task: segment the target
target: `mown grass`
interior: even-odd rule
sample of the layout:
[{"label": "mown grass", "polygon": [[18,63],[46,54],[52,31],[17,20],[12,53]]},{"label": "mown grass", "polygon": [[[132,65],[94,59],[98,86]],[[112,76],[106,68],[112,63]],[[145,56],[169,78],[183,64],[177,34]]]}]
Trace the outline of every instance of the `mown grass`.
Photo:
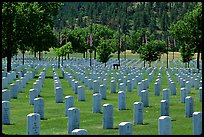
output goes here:
[{"label": "mown grass", "polygon": [[[80,128],[86,129],[90,135],[118,135],[118,127],[119,123],[127,121],[133,123],[133,114],[134,102],[140,101],[140,98],[137,94],[137,88],[132,90],[132,92],[126,92],[126,110],[118,110],[118,94],[116,93],[110,93],[110,84],[108,86],[107,95],[107,99],[102,101],[102,105],[106,103],[112,104],[114,107],[114,129],[103,129],[102,124],[102,119],[103,113],[92,113],[92,100],[93,90],[89,90],[85,86],[85,95],[86,101],[78,102],[77,100],[77,96],[72,89],[67,80],[63,79],[60,79],[63,89],[64,97],[69,95],[74,96],[74,106],[80,109]],[[52,69],[48,68],[45,81],[42,89],[41,96],[45,101],[44,112],[45,119],[40,121],[40,134],[45,135],[61,135],[68,134],[67,130],[68,126],[68,119],[65,115],[64,105],[65,99],[63,103],[55,103],[54,86],[54,81],[52,78]],[[33,105],[29,105],[29,90],[33,87],[33,83],[38,79],[36,77],[28,83],[24,89],[22,93],[18,93],[18,99],[11,99],[11,125],[2,125],[2,131],[3,133],[12,135],[16,134],[21,135],[26,135],[26,120],[28,113],[33,113],[34,109]],[[154,83],[159,72],[157,71],[152,82],[150,83],[150,87],[148,88],[149,94],[149,102],[150,106],[144,108],[144,118],[143,125],[133,125],[133,135],[158,135],[158,119],[160,116],[160,102],[162,99],[162,93],[160,90],[160,96],[154,96]],[[172,135],[192,135],[192,118],[185,118],[185,104],[180,102],[180,85],[176,81],[175,76],[170,73],[173,80],[176,84],[177,90],[176,96],[170,96],[170,116],[172,120]],[[192,96],[194,100],[194,111],[198,111],[202,112],[202,102],[199,102],[199,91],[191,87],[192,93],[188,96]],[[168,83],[166,77],[165,69],[163,67],[162,76],[162,89],[168,88]],[[55,69],[59,77],[63,77],[59,69]],[[43,70],[41,68],[36,76]],[[159,67],[161,62],[156,65]],[[110,83],[110,77],[108,82]],[[118,92],[118,86],[116,91]],[[146,77],[144,73],[142,74]]]}]

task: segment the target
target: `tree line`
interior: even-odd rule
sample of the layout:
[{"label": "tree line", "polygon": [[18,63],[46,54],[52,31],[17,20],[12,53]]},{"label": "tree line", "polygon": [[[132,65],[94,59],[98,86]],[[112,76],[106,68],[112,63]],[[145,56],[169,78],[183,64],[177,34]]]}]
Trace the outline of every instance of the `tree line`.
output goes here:
[{"label": "tree line", "polygon": [[[2,2],[2,57],[7,57],[7,71],[11,71],[11,57],[15,55],[20,51],[24,55],[25,51],[32,51],[35,57],[38,52],[40,60],[40,52],[45,51],[49,51],[50,48],[54,48],[57,55],[60,56],[67,56],[69,59],[69,54],[76,52],[83,53],[83,58],[87,57],[88,50],[89,51],[94,51],[94,58],[104,63],[111,57],[110,54],[119,51],[124,51],[128,49],[132,51],[132,53],[139,53],[141,58],[146,61],[152,62],[159,58],[163,53],[167,53],[167,37],[169,37],[172,44],[174,39],[176,39],[177,46],[175,48],[171,43],[171,47],[168,51],[180,51],[184,62],[188,62],[192,59],[192,55],[197,52],[198,56],[197,60],[199,61],[201,42],[202,4],[195,2],[67,2],[63,3],[53,2]],[[90,26],[93,26],[93,45],[90,50]],[[59,44],[59,40],[61,37],[61,44]],[[98,53],[98,57],[96,57],[96,52]],[[120,47],[120,42],[122,46]]]}]

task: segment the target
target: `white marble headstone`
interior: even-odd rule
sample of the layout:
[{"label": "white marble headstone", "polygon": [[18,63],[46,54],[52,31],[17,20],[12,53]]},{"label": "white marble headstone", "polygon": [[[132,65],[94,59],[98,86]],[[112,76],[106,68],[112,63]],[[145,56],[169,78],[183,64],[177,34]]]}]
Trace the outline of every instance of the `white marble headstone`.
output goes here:
[{"label": "white marble headstone", "polygon": [[40,115],[37,113],[31,113],[27,115],[27,134],[30,135],[40,135]]},{"label": "white marble headstone", "polygon": [[125,110],[126,108],[126,92],[122,91],[119,91],[118,94],[118,110]]},{"label": "white marble headstone", "polygon": [[134,124],[143,124],[143,111],[144,107],[142,102],[134,102]]},{"label": "white marble headstone", "polygon": [[158,120],[158,134],[161,135],[171,135],[172,133],[171,132],[172,128],[171,123],[171,118],[168,116],[160,116]]},{"label": "white marble headstone", "polygon": [[119,135],[132,135],[132,124],[129,122],[121,122],[119,125]]},{"label": "white marble headstone", "polygon": [[2,123],[3,125],[10,124],[10,101],[2,101]]},{"label": "white marble headstone", "polygon": [[70,133],[75,129],[79,129],[80,123],[80,110],[78,108],[72,107],[68,109],[68,133]]},{"label": "white marble headstone", "polygon": [[74,97],[72,96],[66,96],[65,99],[65,116],[68,116],[68,109],[72,107],[74,107]]},{"label": "white marble headstone", "polygon": [[114,121],[113,116],[114,115],[113,112],[114,112],[113,109],[113,105],[109,104],[104,104],[103,107],[103,118],[102,122],[103,126],[103,129],[112,129],[113,127],[113,121],[114,123],[113,119]]}]

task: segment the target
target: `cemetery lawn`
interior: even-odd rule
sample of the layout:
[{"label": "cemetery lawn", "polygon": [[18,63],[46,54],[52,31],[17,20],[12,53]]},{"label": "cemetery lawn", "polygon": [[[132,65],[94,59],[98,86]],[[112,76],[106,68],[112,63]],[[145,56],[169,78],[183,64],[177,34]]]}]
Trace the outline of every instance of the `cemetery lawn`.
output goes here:
[{"label": "cemetery lawn", "polygon": [[[103,110],[102,106],[102,113],[92,113],[92,100],[93,90],[89,90],[85,86],[85,97],[86,101],[78,102],[77,100],[77,96],[72,89],[67,80],[62,79],[62,75],[59,69],[55,69],[58,75],[63,89],[64,97],[69,95],[74,96],[74,106],[80,109],[80,128],[87,130],[90,135],[119,135],[118,126],[121,122],[131,122],[133,124],[132,134],[135,135],[158,135],[158,119],[160,116],[160,102],[162,99],[162,94],[160,90],[160,96],[154,96],[154,85],[158,71],[156,73],[153,80],[150,84],[150,87],[148,88],[149,94],[149,102],[150,106],[144,108],[144,118],[143,125],[134,125],[133,122],[133,114],[134,102],[139,102],[140,98],[137,94],[137,88],[133,89],[132,92],[126,92],[126,110],[118,110],[118,94],[116,93],[110,93],[110,76],[109,79],[109,83],[106,96],[107,98],[106,100],[102,100],[102,105],[108,103],[114,106],[114,129],[103,129],[102,124]],[[53,78],[52,69],[48,68],[46,73],[46,77],[42,91],[40,95],[44,99],[45,103],[44,108],[44,113],[45,119],[40,120],[40,135],[61,135],[68,134],[68,119],[65,115],[65,100],[61,103],[55,103],[54,86],[54,82]],[[22,93],[18,93],[18,99],[10,99],[11,105],[10,115],[11,121],[11,125],[2,125],[2,131],[4,134],[15,135],[23,135],[27,134],[26,130],[27,126],[27,115],[34,112],[34,106],[29,104],[29,90],[33,88],[33,84],[37,79],[39,75],[43,68],[41,68],[36,75],[34,79],[30,80],[25,89],[24,87]],[[185,104],[180,102],[180,85],[176,81],[176,77],[169,72],[173,80],[176,84],[177,92],[175,96],[170,95],[170,114],[172,125],[172,135],[192,135],[192,118],[185,118]],[[194,112],[198,111],[202,113],[202,102],[199,102],[199,90],[195,90],[195,89],[191,87],[192,93],[188,94],[193,97],[194,103]],[[168,88],[166,76],[165,72],[163,67],[162,76],[162,89]],[[148,77],[143,73],[145,79]],[[157,66],[161,66],[159,61]],[[118,92],[118,86],[116,86],[117,92]],[[172,66],[171,60],[169,65]]]}]

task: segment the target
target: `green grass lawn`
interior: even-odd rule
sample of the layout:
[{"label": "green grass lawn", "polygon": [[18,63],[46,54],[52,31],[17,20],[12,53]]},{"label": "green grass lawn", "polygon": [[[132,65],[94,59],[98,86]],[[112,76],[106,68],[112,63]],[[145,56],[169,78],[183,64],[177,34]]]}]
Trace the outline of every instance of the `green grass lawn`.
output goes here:
[{"label": "green grass lawn", "polygon": [[[162,98],[162,94],[160,90],[160,96],[154,96],[154,83],[159,72],[157,71],[152,82],[150,83],[150,87],[148,88],[149,94],[149,102],[150,106],[144,108],[144,118],[143,125],[134,125],[133,122],[133,114],[134,102],[139,102],[140,98],[137,94],[137,88],[130,92],[126,92],[126,110],[118,110],[118,94],[116,93],[110,93],[110,85],[109,83],[107,93],[106,95],[107,99],[102,101],[102,105],[106,103],[112,104],[114,107],[114,129],[103,129],[102,124],[102,113],[92,113],[92,100],[93,90],[89,90],[85,86],[85,95],[86,101],[80,102],[77,101],[77,94],[74,94],[67,80],[63,79],[60,79],[63,89],[64,97],[69,95],[74,96],[74,106],[80,109],[80,128],[86,129],[90,135],[116,135],[119,133],[118,128],[119,123],[124,122],[131,122],[133,124],[132,134],[135,135],[158,135],[158,119],[160,116],[160,102]],[[63,103],[55,103],[54,86],[54,81],[52,77],[53,76],[51,68],[48,68],[44,85],[42,89],[41,96],[45,101],[44,112],[45,119],[40,121],[40,134],[47,135],[68,134],[68,119],[65,115],[64,109],[65,105],[65,99]],[[10,113],[11,115],[11,125],[2,125],[2,132],[6,134],[15,135],[15,134],[22,135],[26,135],[26,123],[28,113],[33,113],[35,107],[29,104],[29,90],[33,87],[33,83],[38,79],[36,77],[28,82],[22,93],[18,93],[18,99],[10,99],[11,107]],[[175,76],[169,72],[173,80],[176,84],[177,90],[176,96],[170,96],[170,114],[172,125],[172,134],[183,135],[187,135],[192,134],[192,118],[185,118],[185,104],[180,102],[180,87],[176,80]],[[194,100],[194,111],[198,111],[202,112],[202,102],[199,102],[199,91],[192,88],[192,93],[189,95],[192,96]],[[165,69],[163,67],[162,78],[162,89],[168,88],[168,83],[166,77]],[[63,77],[59,69],[55,69],[59,77]],[[41,68],[36,76],[43,70]],[[157,67],[159,67],[161,62],[158,62]],[[170,60],[170,66],[173,66],[171,62]],[[118,92],[118,86],[116,91]],[[110,77],[109,82],[110,84]]]}]

